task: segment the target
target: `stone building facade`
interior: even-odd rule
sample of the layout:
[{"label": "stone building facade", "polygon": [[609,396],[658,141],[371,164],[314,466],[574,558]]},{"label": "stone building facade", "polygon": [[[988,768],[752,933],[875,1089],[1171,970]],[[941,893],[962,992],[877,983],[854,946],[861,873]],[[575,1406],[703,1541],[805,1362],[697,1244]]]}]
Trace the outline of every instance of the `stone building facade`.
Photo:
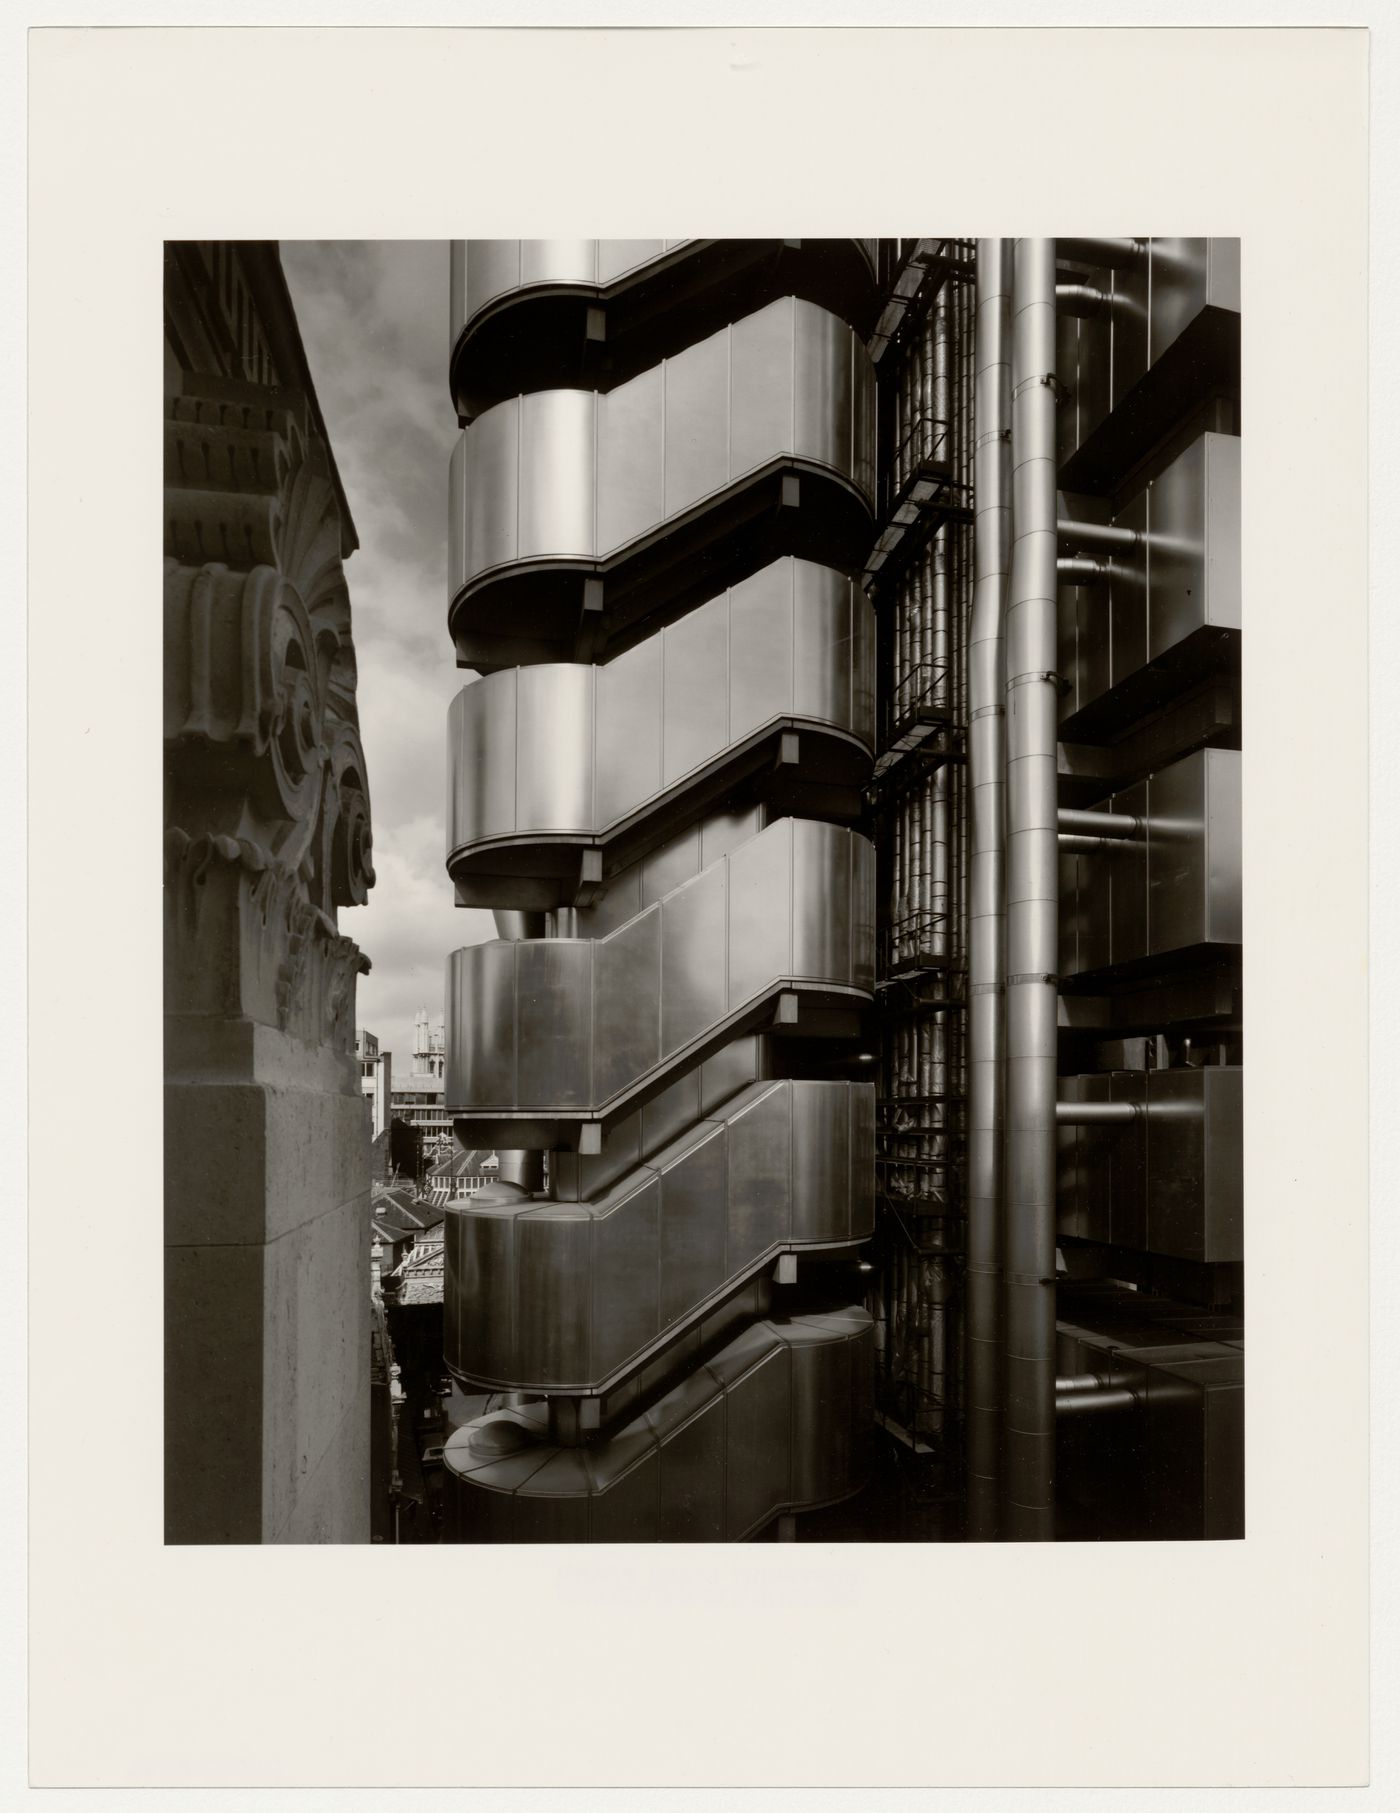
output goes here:
[{"label": "stone building facade", "polygon": [[164,751],[165,755],[165,1537],[175,1543],[369,1540],[369,1144],[354,1051],[356,978],[369,963],[337,926],[338,908],[364,902],[373,881],[369,795],[356,711],[356,664],[343,563],[357,545],[274,242],[168,244],[165,267]]}]

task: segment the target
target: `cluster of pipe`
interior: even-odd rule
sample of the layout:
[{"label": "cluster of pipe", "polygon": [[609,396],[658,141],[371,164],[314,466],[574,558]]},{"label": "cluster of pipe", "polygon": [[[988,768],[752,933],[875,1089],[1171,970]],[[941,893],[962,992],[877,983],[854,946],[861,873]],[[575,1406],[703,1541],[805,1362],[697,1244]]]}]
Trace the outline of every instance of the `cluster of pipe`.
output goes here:
[{"label": "cluster of pipe", "polygon": [[1047,1540],[1054,1534],[1055,1348],[1055,1176],[1058,886],[1056,604],[1058,539],[1056,515],[1055,240],[981,240],[977,243],[975,583],[969,650],[969,787],[972,820],[969,916],[969,1045],[966,1448],[970,1537]]},{"label": "cluster of pipe", "polygon": [[[884,1353],[888,1377],[913,1387],[916,1432],[939,1433],[954,1392],[959,1349],[952,1326],[954,1296],[948,1220],[957,1203],[956,1150],[965,1082],[961,1014],[945,1008],[913,1016],[887,1033],[884,1063],[888,1112],[884,1185],[894,1221],[883,1281]],[[923,771],[892,805],[890,821],[889,970],[961,967],[966,859],[965,808],[960,771],[945,760]],[[894,389],[892,493],[896,499],[913,480],[929,473],[965,494],[971,478],[973,393],[971,302],[964,282],[943,282],[917,333],[903,349]],[[895,738],[920,717],[960,722],[965,708],[965,643],[972,577],[971,549],[964,524],[943,523],[902,577],[895,595],[890,733]]]}]

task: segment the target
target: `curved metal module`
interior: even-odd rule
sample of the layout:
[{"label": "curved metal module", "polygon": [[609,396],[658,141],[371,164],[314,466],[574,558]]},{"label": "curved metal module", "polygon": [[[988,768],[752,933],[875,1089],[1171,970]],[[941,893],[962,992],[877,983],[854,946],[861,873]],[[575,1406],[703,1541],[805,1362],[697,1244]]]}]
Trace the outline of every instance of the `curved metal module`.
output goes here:
[{"label": "curved metal module", "polygon": [[449,464],[449,624],[461,664],[484,671],[545,660],[589,658],[623,646],[785,553],[801,555],[851,572],[859,568],[870,538],[873,501],[873,372],[861,341],[843,321],[818,306],[788,295],[610,390],[544,389],[508,398],[482,413],[461,436]]},{"label": "curved metal module", "polygon": [[477,1387],[554,1389],[602,1395],[785,1253],[838,1250],[862,1243],[873,1233],[874,1090],[830,1081],[757,1082],[676,1138],[593,1201],[536,1201],[521,1189],[496,1185],[469,1202],[448,1206],[445,1230],[445,1361],[454,1376]]},{"label": "curved metal module", "polygon": [[468,419],[507,396],[532,388],[579,387],[605,390],[778,297],[794,295],[829,309],[864,334],[876,313],[875,240],[599,240],[575,239],[451,242],[451,389],[460,417]]},{"label": "curved metal module", "polygon": [[867,1311],[851,1305],[831,1312],[756,1321],[618,1431],[586,1448],[551,1443],[547,1410],[540,1404],[492,1413],[459,1428],[444,1448],[450,1527],[455,1540],[516,1542],[737,1541],[756,1534],[778,1514],[840,1502],[864,1484],[873,1422],[873,1323]]},{"label": "curved metal module", "polygon": [[[790,798],[832,817],[857,815],[860,783],[869,772],[874,740],[874,614],[860,589],[840,574],[805,560],[777,561],[604,666],[560,662],[500,671],[462,689],[449,711],[448,863],[461,905],[545,910],[575,903],[585,848],[599,851],[598,881],[654,843],[662,828],[683,825],[757,768],[773,771],[763,790],[772,801]],[[800,761],[785,759],[784,733],[798,734]]]},{"label": "curved metal module", "polygon": [[[484,672],[450,707],[448,864],[460,903],[493,908],[503,936],[448,959],[446,1096],[462,1138],[497,1147],[514,1178],[449,1211],[445,1256],[446,1364],[465,1384],[541,1395],[543,1402],[473,1423],[447,1449],[464,1540],[741,1539],[782,1511],[833,1501],[860,1487],[871,1414],[871,1319],[853,1307],[818,1317],[781,1314],[797,1255],[849,1255],[872,1233],[874,1086],[841,1075],[874,995],[874,849],[852,828],[872,765],[874,622],[854,580],[870,538],[873,454],[871,365],[854,330],[869,302],[869,252],[851,241],[823,260],[808,243],[676,241],[621,248],[602,242],[504,242],[455,254],[453,385],[469,425],[452,462],[451,623],[459,660]],[[578,355],[579,323],[605,336],[611,370]]]}]

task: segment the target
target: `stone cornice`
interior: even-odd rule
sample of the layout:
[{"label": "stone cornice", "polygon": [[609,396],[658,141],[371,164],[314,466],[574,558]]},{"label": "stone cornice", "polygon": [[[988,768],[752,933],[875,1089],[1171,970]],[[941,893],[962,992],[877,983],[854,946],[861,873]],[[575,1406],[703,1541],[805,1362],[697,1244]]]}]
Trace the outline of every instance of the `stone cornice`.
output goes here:
[{"label": "stone cornice", "polygon": [[353,1034],[353,976],[368,963],[335,925],[338,907],[363,903],[373,882],[369,795],[358,725],[350,605],[342,566],[340,512],[326,452],[304,399],[227,380],[188,379],[167,404],[164,729],[166,756],[167,1000],[182,1011],[232,1011],[345,1049]]}]

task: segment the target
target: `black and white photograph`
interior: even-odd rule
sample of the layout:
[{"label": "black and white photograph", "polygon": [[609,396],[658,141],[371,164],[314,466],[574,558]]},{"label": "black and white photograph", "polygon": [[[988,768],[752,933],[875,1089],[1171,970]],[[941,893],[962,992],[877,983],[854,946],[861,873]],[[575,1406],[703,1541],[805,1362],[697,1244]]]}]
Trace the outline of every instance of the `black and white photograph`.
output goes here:
[{"label": "black and white photograph", "polygon": [[954,238],[461,240],[445,244],[184,242],[166,246],[166,1540],[174,1542],[579,1542],[1201,1540],[1244,1535],[1241,904],[1240,241],[1216,238]]},{"label": "black and white photograph", "polygon": [[[1367,735],[1389,698],[1367,638],[1367,33],[1346,29],[256,27],[40,31],[31,45],[28,1252],[31,1767],[35,1786],[296,1791],[1174,1787],[1360,1782],[1367,1772],[1368,1427],[1386,1290],[1369,1254],[1370,1022]],[[90,1045],[100,1074],[79,1132],[56,1084]],[[430,1678],[440,1703],[407,1745],[384,1708]],[[101,1158],[98,1199],[67,1202],[77,1144]]]}]

